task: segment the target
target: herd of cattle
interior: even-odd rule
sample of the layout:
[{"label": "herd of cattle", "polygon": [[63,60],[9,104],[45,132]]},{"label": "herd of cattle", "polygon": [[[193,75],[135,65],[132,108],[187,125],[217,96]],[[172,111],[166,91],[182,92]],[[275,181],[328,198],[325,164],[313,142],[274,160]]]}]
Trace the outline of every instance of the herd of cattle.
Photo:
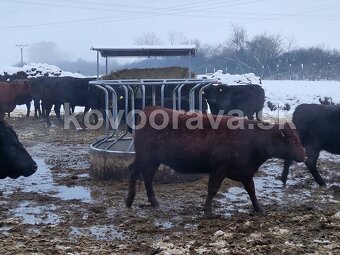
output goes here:
[{"label": "herd of cattle", "polygon": [[[296,130],[286,123],[282,130],[277,123],[270,129],[257,128],[259,123],[264,123],[260,120],[259,113],[264,106],[265,96],[263,89],[257,85],[242,85],[238,86],[215,86],[206,90],[204,96],[210,107],[212,114],[216,114],[221,110],[227,112],[232,109],[240,109],[248,119],[241,119],[248,125],[243,130],[226,128],[226,124],[233,116],[223,116],[217,129],[212,129],[208,114],[202,112],[203,124],[203,129],[190,130],[183,124],[192,115],[181,113],[177,124],[178,128],[173,130],[172,121],[173,111],[168,102],[172,102],[172,93],[165,93],[165,108],[149,106],[143,109],[147,117],[155,110],[161,109],[169,115],[170,123],[163,129],[157,130],[152,127],[149,122],[135,132],[135,161],[130,165],[131,175],[129,185],[129,192],[125,203],[129,208],[132,204],[136,193],[136,182],[142,174],[148,198],[153,206],[158,205],[152,186],[153,177],[160,164],[165,164],[177,171],[185,173],[209,173],[208,194],[204,209],[207,215],[211,215],[211,202],[225,177],[242,182],[251,199],[255,211],[259,212],[263,211],[256,198],[253,177],[260,167],[267,159],[275,157],[284,159],[284,168],[281,179],[285,185],[291,161],[304,162],[319,185],[326,185],[324,181],[318,172],[316,165],[320,151],[324,150],[334,154],[340,154],[340,106],[331,106],[312,104],[303,104],[297,107],[293,115],[293,120]],[[6,113],[10,113],[19,104],[26,104],[28,109],[27,116],[29,115],[30,105],[33,99],[35,108],[35,116],[43,116],[50,125],[49,115],[53,105],[57,116],[60,121],[60,109],[62,104],[69,103],[71,108],[78,106],[84,106],[86,112],[90,109],[103,109],[104,105],[103,93],[87,85],[91,79],[84,79],[67,77],[59,78],[42,77],[33,79],[13,82],[0,82],[0,179],[8,177],[14,178],[32,175],[37,169],[37,165],[18,140],[16,133],[3,120]],[[183,109],[188,111],[188,104],[183,103]],[[152,103],[149,96],[146,101],[148,105]],[[255,113],[258,120],[253,120]],[[156,122],[161,120],[156,118]]]},{"label": "herd of cattle", "polygon": [[[71,110],[76,106],[84,106],[86,112],[90,109],[104,110],[104,95],[97,90],[89,86],[89,82],[95,78],[52,77],[41,77],[23,80],[17,80],[12,82],[0,81],[0,117],[1,119],[15,109],[16,105],[27,104],[27,117],[30,113],[31,100],[34,100],[35,112],[35,117],[41,116],[45,118],[47,124],[51,125],[49,116],[53,105],[58,120],[61,121],[60,112],[61,106],[65,103],[69,103]],[[216,86],[206,89],[203,102],[203,113],[207,108],[207,101],[213,114],[218,114],[219,109],[223,109],[226,113],[233,109],[238,109],[242,111],[244,115],[252,119],[254,114],[258,114],[262,110],[265,98],[264,91],[259,85],[245,85],[241,86]],[[165,89],[165,106],[172,107],[172,88]],[[189,110],[189,103],[187,97],[182,99],[182,110]],[[146,103],[147,105],[152,103],[151,92],[147,94]],[[136,108],[141,110],[142,107],[141,100],[136,99]],[[118,108],[124,108],[124,100],[121,98],[118,102]],[[119,95],[124,95],[123,89]],[[183,93],[189,94],[189,91]]]}]

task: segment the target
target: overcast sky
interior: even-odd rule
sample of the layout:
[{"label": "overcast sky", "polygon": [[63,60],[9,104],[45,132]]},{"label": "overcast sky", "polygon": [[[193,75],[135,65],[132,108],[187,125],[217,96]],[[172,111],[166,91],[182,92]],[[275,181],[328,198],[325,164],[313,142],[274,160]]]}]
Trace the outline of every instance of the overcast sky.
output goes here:
[{"label": "overcast sky", "polygon": [[[293,39],[294,45],[300,47],[314,46],[323,44],[328,48],[335,48],[340,50],[340,0],[240,0],[204,0],[146,0],[140,1],[132,0],[0,0],[0,31],[1,35],[0,46],[0,66],[11,65],[20,62],[20,51],[16,44],[29,44],[24,50],[24,61],[34,60],[34,54],[39,54],[45,55],[47,59],[52,56],[63,60],[75,60],[79,58],[87,60],[95,60],[95,53],[89,50],[91,46],[103,45],[108,46],[132,45],[136,37],[146,32],[155,32],[166,44],[169,31],[181,32],[187,39],[199,39],[202,43],[216,44],[224,41],[230,37],[232,24],[243,26],[250,38],[256,34],[265,33],[280,33],[284,38]],[[52,46],[51,55],[47,52]]]}]

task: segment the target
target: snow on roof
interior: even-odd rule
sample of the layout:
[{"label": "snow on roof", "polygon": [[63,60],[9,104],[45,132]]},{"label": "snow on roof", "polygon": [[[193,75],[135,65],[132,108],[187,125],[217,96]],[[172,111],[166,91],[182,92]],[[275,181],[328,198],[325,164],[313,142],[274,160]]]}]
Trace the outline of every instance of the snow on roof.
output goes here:
[{"label": "snow on roof", "polygon": [[261,79],[253,73],[249,73],[240,75],[238,74],[232,75],[228,73],[223,73],[223,71],[222,70],[218,70],[214,73],[206,74],[195,76],[199,79],[218,79],[220,84],[237,85],[259,84],[261,84]]},{"label": "snow on roof", "polygon": [[132,49],[196,49],[196,45],[119,45],[117,46],[105,46],[91,47],[91,49]]},{"label": "snow on roof", "polygon": [[102,57],[149,57],[158,56],[156,57],[163,56],[183,56],[191,54],[191,56],[194,56],[196,51],[196,45],[136,45],[134,46],[112,47],[91,47],[91,50],[94,50],[100,52]]},{"label": "snow on roof", "polygon": [[0,68],[0,76],[4,76],[8,75],[11,76],[15,75],[19,72],[23,72],[27,74],[27,78],[46,76],[53,77],[66,77],[64,76],[73,77],[84,78],[85,76],[81,74],[63,71],[58,67],[54,65],[45,64],[41,63],[29,63],[31,64],[27,64],[22,67],[5,66]]}]

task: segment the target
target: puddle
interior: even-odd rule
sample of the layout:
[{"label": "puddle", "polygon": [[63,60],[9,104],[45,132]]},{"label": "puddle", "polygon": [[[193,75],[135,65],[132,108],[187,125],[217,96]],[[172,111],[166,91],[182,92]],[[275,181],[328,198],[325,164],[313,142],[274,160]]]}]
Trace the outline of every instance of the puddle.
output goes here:
[{"label": "puddle", "polygon": [[[88,203],[92,201],[89,189],[84,187],[78,186],[69,187],[65,186],[60,186],[53,182],[53,176],[49,166],[45,164],[44,160],[40,158],[34,158],[34,159],[38,165],[38,169],[36,173],[31,176],[27,177],[20,177],[15,180],[8,178],[5,179],[0,182],[0,189],[3,193],[3,195],[8,196],[12,194],[16,191],[26,192],[24,193],[35,192],[40,193],[45,195],[48,194],[53,197],[56,197],[65,200],[77,199]],[[64,174],[60,174],[60,176]]]},{"label": "puddle", "polygon": [[[16,180],[8,178],[1,180],[0,185],[0,191],[2,191],[2,196],[6,198],[11,196],[14,192],[33,193],[38,193],[42,195],[57,198],[64,200],[71,200],[76,199],[86,203],[91,203],[92,201],[90,189],[80,186],[74,186],[70,187],[64,186],[60,186],[53,182],[56,176],[60,177],[61,174],[52,174],[49,166],[45,164],[44,160],[40,158],[34,158],[34,159],[38,165],[38,169],[36,173],[29,177],[20,177]],[[37,198],[38,202],[35,202],[33,194],[33,201],[32,196],[28,196],[28,200],[19,203],[16,207],[9,210],[9,214],[21,219],[22,223],[34,225],[39,224],[57,224],[61,222],[61,218],[57,214],[58,207],[52,204],[44,205],[43,201],[38,201],[42,198]],[[1,203],[7,205],[9,203]]]},{"label": "puddle", "polygon": [[194,224],[186,223],[184,226],[185,229],[189,229],[196,230],[198,229],[198,224]]},{"label": "puddle", "polygon": [[169,229],[174,227],[174,224],[171,222],[167,221],[163,221],[155,220],[154,222],[155,226],[160,228],[161,229]]},{"label": "puddle", "polygon": [[[283,167],[283,160],[274,159],[268,161],[260,168],[259,173],[264,173],[263,176],[255,176],[254,179],[257,198],[259,199],[260,203],[264,205],[269,204],[297,204],[309,202],[318,203],[315,201],[335,203],[340,203],[330,193],[328,189],[320,187],[315,183],[310,173],[303,163],[296,164],[291,167],[288,181],[286,187],[283,186],[281,181],[276,178],[281,175]],[[238,212],[249,212],[249,209],[252,208],[251,202],[249,197],[243,186],[229,188],[227,192],[221,194],[225,197],[217,200],[222,204],[221,212],[229,216],[233,213]],[[340,162],[339,155],[334,155],[327,153],[321,153],[321,160],[325,162],[329,160],[337,162]],[[340,184],[328,181],[328,187],[331,187],[332,185],[339,186]],[[307,180],[313,180],[311,184],[306,185]]]},{"label": "puddle", "polygon": [[82,236],[91,236],[96,239],[98,240],[107,241],[117,240],[121,240],[125,239],[125,235],[115,227],[113,226],[90,226],[92,227],[85,228],[71,227],[70,230],[69,236],[72,238],[76,238]]},{"label": "puddle", "polygon": [[64,200],[69,200],[76,199],[80,200],[84,202],[90,202],[92,201],[89,189],[80,186],[72,187],[62,186],[58,186],[58,193],[55,195],[54,196],[61,198]]},{"label": "puddle", "polygon": [[56,224],[61,222],[61,218],[56,214],[52,212],[58,208],[55,205],[41,206],[35,203],[29,202],[21,202],[15,209],[11,209],[8,211],[16,217],[18,217],[22,219],[22,223],[27,224],[35,225],[36,224]]}]

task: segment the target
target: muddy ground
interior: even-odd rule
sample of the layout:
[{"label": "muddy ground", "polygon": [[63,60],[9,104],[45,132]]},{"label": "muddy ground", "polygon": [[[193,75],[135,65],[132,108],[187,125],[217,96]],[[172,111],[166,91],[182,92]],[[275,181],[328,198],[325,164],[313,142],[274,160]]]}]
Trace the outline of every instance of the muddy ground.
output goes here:
[{"label": "muddy ground", "polygon": [[303,164],[295,164],[289,176],[287,187],[283,187],[278,178],[282,168],[282,161],[274,159],[267,162],[261,168],[255,179],[258,198],[267,212],[265,216],[253,215],[250,201],[246,193],[238,183],[225,180],[221,189],[215,200],[213,210],[215,216],[211,219],[203,218],[202,208],[207,190],[207,177],[195,182],[178,184],[155,184],[155,191],[161,205],[158,209],[148,207],[143,184],[139,187],[135,203],[131,209],[125,208],[124,201],[127,191],[127,182],[105,181],[94,180],[88,174],[89,160],[88,145],[102,135],[102,130],[94,131],[65,130],[53,120],[56,125],[48,129],[42,121],[17,115],[8,120],[17,132],[20,139],[39,165],[39,169],[33,176],[26,178],[0,180],[0,254],[340,254],[340,156],[323,153],[319,163],[320,172],[328,184],[327,188],[319,188]]}]

